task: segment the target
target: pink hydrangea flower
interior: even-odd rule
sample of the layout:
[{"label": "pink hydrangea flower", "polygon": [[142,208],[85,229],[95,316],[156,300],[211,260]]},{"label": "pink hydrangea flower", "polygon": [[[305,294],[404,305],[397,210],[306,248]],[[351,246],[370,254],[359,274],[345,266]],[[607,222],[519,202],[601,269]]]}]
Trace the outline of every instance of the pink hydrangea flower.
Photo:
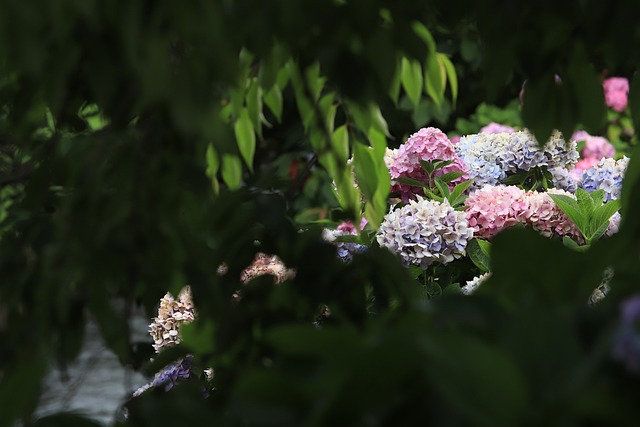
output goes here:
[{"label": "pink hydrangea flower", "polygon": [[515,132],[515,128],[508,126],[499,124],[495,122],[491,122],[485,126],[480,129],[480,133],[488,133],[492,134],[501,133],[511,133]]},{"label": "pink hydrangea flower", "polygon": [[556,189],[550,189],[547,193],[541,192],[527,192],[526,196],[528,200],[528,208],[522,213],[522,217],[526,226],[529,226],[544,236],[551,237],[554,233],[561,236],[565,235],[574,239],[581,244],[583,240],[582,235],[579,230],[557,205],[548,194],[559,194],[575,198],[572,194],[562,190]]},{"label": "pink hydrangea flower", "polygon": [[605,79],[603,83],[603,89],[604,87],[606,105],[618,112],[622,111],[627,107],[628,101],[629,83],[628,79],[621,77],[613,77]]},{"label": "pink hydrangea flower", "polygon": [[471,193],[464,204],[469,208],[465,211],[469,226],[474,228],[476,237],[488,239],[493,237],[502,230],[517,224],[521,219],[523,212],[527,211],[529,207],[529,203],[524,190],[514,186],[499,186],[485,185],[485,186]]},{"label": "pink hydrangea flower", "polygon": [[588,169],[595,166],[600,162],[596,159],[592,157],[588,158],[580,159],[576,165],[575,168],[570,171],[570,174],[573,179],[579,182],[581,179],[584,172]]},{"label": "pink hydrangea flower", "polygon": [[593,136],[583,130],[574,132],[571,139],[577,141],[585,141],[585,144],[579,155],[584,159],[589,158],[593,158],[599,161],[604,157],[609,158],[614,157],[616,151],[614,147],[606,138],[598,136]]},{"label": "pink hydrangea flower", "polygon": [[[450,140],[442,131],[436,128],[430,127],[421,129],[409,137],[407,141],[395,150],[388,149],[385,155],[385,162],[389,170],[392,180],[396,178],[410,178],[421,182],[428,183],[428,176],[421,166],[420,161],[452,160],[453,163],[438,170],[434,173],[439,176],[449,172],[464,172],[461,177],[451,181],[448,185],[452,188],[457,184],[468,179],[466,164],[458,157]],[[410,200],[423,193],[419,187],[393,182],[391,191],[399,193],[404,201]]]}]

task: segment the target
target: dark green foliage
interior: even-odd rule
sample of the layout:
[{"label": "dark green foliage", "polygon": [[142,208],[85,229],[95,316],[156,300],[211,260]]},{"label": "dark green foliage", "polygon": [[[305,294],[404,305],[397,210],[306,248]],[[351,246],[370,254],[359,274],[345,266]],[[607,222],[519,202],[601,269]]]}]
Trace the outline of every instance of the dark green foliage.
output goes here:
[{"label": "dark green foliage", "polygon": [[[375,226],[385,212],[390,180],[383,162],[385,143],[397,146],[416,126],[450,124],[470,116],[483,101],[507,106],[527,80],[521,121],[543,140],[556,127],[568,134],[578,125],[598,130],[604,114],[600,72],[631,76],[639,62],[638,29],[632,1],[544,3],[431,1],[218,1],[172,2],[3,0],[0,5],[0,426],[95,425],[72,413],[32,420],[42,380],[51,362],[64,366],[75,358],[82,345],[84,322],[91,317],[120,361],[139,367],[148,354],[132,347],[127,321],[131,305],[139,304],[153,317],[159,299],[168,291],[176,295],[186,283],[191,286],[199,318],[183,331],[184,344],[161,355],[145,372],[192,353],[196,367],[215,367],[213,384],[199,378],[183,382],[168,393],[157,390],[126,402],[129,418],[119,425],[237,425],[292,426],[357,425],[531,426],[638,425],[638,378],[609,357],[621,300],[638,291],[640,240],[638,155],[633,156],[623,190],[621,231],[613,238],[596,240],[610,209],[595,202],[587,233],[594,244],[582,253],[526,230],[508,230],[491,245],[491,279],[472,297],[460,296],[455,276],[434,291],[440,297],[429,299],[396,257],[375,245],[346,265],[336,257],[335,248],[321,240],[315,220],[359,219],[363,212]],[[241,287],[237,278],[258,252],[277,254],[297,276],[275,287],[270,277],[260,277]],[[608,265],[615,271],[610,295],[592,309],[586,303]],[[428,185],[434,195],[462,205],[464,183],[450,191],[446,174]],[[458,265],[464,272],[489,269],[488,247],[477,240],[470,248],[475,265]],[[631,109],[637,125],[639,87],[636,77],[631,85]],[[353,156],[359,191],[345,160]],[[331,314],[314,326],[326,306]],[[216,272],[223,262],[229,269],[224,276]]]}]

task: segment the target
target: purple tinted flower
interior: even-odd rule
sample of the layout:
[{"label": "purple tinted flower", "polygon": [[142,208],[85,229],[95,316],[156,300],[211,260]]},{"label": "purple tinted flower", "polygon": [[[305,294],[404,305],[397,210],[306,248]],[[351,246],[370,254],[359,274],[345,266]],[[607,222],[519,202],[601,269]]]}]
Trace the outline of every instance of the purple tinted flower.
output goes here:
[{"label": "purple tinted flower", "polygon": [[640,324],[640,294],[636,294],[622,302],[620,309],[620,323],[614,341],[612,351],[612,356],[617,360],[625,364],[626,368],[630,371],[636,373],[640,373],[640,332],[638,327]]},{"label": "purple tinted flower", "polygon": [[159,372],[155,376],[151,382],[141,387],[133,393],[134,397],[138,396],[149,389],[163,387],[164,391],[169,391],[174,387],[176,383],[194,376],[191,371],[192,357],[188,356],[183,359],[172,363],[166,366]]},{"label": "purple tinted flower", "polygon": [[580,187],[589,192],[601,189],[605,190],[605,202],[620,198],[623,180],[629,160],[626,156],[618,160],[608,158],[604,158],[600,160],[597,165],[588,169],[583,173],[581,178]]},{"label": "purple tinted flower", "polygon": [[157,374],[152,382],[153,387],[157,387],[164,386],[164,390],[168,391],[173,388],[176,383],[186,379],[190,378],[192,374],[190,369],[191,367],[191,358],[188,357],[180,361],[169,364]]}]

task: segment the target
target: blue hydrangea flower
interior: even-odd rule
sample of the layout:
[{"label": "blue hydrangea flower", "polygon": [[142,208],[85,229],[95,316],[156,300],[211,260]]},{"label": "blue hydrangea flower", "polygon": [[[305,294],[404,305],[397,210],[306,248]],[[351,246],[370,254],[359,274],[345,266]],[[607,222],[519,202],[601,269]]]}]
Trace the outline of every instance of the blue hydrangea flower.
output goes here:
[{"label": "blue hydrangea flower", "polygon": [[[483,134],[475,134],[462,137],[455,146],[456,153],[469,167],[469,174],[473,180],[472,188],[481,188],[486,185],[499,185],[509,176],[519,172],[528,171],[536,167],[546,166],[549,170],[559,168],[572,169],[580,158],[575,141],[566,142],[558,131],[554,132],[549,140],[544,146],[540,147],[537,141],[531,133],[525,130],[511,133]],[[567,189],[566,184],[570,186],[570,182],[563,180],[560,188]]]},{"label": "blue hydrangea flower", "polygon": [[191,371],[192,359],[191,355],[180,360],[169,364],[156,374],[153,380],[149,383],[141,387],[133,393],[134,397],[138,396],[150,388],[161,388],[165,391],[169,391],[179,382],[193,376]]},{"label": "blue hydrangea flower", "polygon": [[622,184],[624,176],[629,160],[626,156],[616,161],[611,158],[604,158],[595,166],[586,170],[582,175],[580,183],[580,187],[589,192],[601,189],[605,190],[605,202],[615,199],[619,199],[621,194]]},{"label": "blue hydrangea flower", "polygon": [[578,183],[572,176],[569,170],[563,167],[554,167],[548,169],[551,174],[553,178],[553,183],[555,188],[560,189],[566,191],[570,193],[575,193],[578,187]]},{"label": "blue hydrangea flower", "polygon": [[361,254],[367,251],[368,247],[364,245],[352,242],[342,242],[337,240],[339,237],[358,234],[339,229],[332,230],[328,229],[324,229],[322,235],[324,240],[335,245],[337,247],[336,251],[338,256],[342,261],[347,263],[352,261],[354,254]]}]

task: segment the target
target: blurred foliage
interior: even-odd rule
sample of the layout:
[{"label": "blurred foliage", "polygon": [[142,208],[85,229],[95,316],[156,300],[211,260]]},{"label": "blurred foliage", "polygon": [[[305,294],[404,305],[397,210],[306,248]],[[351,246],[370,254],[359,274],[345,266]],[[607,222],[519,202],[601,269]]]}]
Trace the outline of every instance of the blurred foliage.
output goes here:
[{"label": "blurred foliage", "polygon": [[[0,9],[0,425],[94,425],[73,413],[32,420],[43,378],[51,361],[65,367],[81,349],[85,320],[95,319],[108,345],[125,365],[141,358],[131,341],[127,320],[133,303],[142,305],[151,317],[161,296],[190,284],[200,316],[177,358],[189,350],[199,366],[215,366],[213,388],[204,400],[201,382],[185,382],[166,394],[154,391],[128,403],[128,425],[381,425],[435,424],[440,425],[637,425],[638,378],[610,357],[620,301],[637,291],[640,219],[637,155],[633,156],[623,191],[621,232],[580,254],[525,230],[510,230],[497,238],[490,253],[495,276],[473,297],[448,295],[426,302],[407,270],[388,251],[374,249],[344,265],[308,221],[367,218],[374,230],[387,208],[389,177],[382,157],[387,146],[396,146],[420,126],[435,125],[453,131],[459,118],[492,116],[480,104],[509,105],[527,81],[521,122],[544,140],[556,127],[568,135],[580,125],[595,134],[606,122],[599,71],[632,77],[640,58],[640,33],[631,0],[608,3],[588,0],[523,4],[510,2],[316,0],[152,2],[3,0]],[[296,278],[275,287],[261,278],[244,287],[242,301],[231,305],[240,272],[259,251],[276,254],[297,271]],[[588,297],[608,265],[616,271],[608,297],[596,307],[586,307]],[[631,121],[640,124],[638,78],[631,85]],[[332,314],[319,330],[311,324],[324,305]],[[228,275],[216,274],[221,263],[228,265]]]}]

